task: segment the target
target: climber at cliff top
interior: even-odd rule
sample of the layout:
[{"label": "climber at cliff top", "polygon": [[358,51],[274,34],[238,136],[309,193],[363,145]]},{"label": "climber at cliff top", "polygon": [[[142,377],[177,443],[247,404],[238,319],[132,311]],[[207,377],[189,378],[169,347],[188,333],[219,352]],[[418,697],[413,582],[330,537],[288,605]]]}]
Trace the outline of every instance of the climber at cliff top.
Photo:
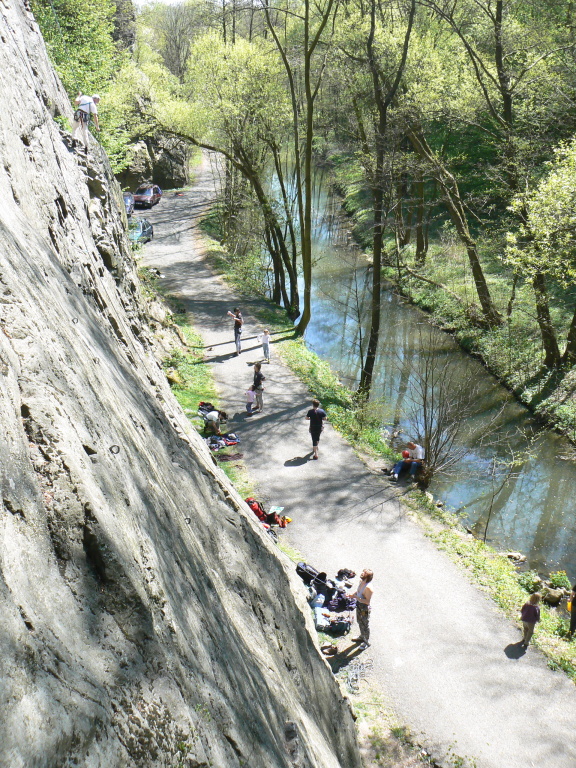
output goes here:
[{"label": "climber at cliff top", "polygon": [[91,97],[83,94],[80,90],[75,101],[77,108],[74,114],[74,120],[72,128],[74,140],[80,137],[86,149],[88,149],[88,129],[93,115],[96,130],[100,131],[97,106],[100,100],[100,96],[95,94]]}]

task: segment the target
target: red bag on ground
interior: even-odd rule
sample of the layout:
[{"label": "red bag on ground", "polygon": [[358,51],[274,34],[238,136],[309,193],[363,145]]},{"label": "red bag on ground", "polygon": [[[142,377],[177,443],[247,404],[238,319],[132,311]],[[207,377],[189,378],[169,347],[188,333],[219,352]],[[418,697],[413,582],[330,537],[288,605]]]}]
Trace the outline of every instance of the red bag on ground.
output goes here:
[{"label": "red bag on ground", "polygon": [[261,522],[267,522],[267,518],[268,516],[262,505],[255,499],[250,497],[245,499],[245,501],[255,514]]}]

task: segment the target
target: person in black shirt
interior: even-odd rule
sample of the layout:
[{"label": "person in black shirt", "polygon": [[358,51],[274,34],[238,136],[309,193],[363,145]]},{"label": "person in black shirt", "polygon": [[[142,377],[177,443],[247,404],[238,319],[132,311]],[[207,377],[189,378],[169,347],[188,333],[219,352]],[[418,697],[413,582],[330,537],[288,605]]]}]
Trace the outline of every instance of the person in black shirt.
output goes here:
[{"label": "person in black shirt", "polygon": [[263,412],[263,381],[265,380],[265,376],[261,372],[261,364],[257,362],[254,366],[254,375],[253,384],[255,393],[256,407],[259,412]]},{"label": "person in black shirt", "polygon": [[316,398],[312,402],[312,408],[308,412],[306,418],[310,423],[309,430],[312,439],[313,451],[313,459],[318,459],[318,445],[321,433],[323,429],[323,424],[327,416],[324,410],[320,408],[320,403]]},{"label": "person in black shirt", "polygon": [[234,338],[236,350],[236,356],[240,355],[241,347],[241,336],[242,332],[243,320],[241,312],[239,308],[234,308],[233,312],[228,311],[227,314],[234,318]]}]

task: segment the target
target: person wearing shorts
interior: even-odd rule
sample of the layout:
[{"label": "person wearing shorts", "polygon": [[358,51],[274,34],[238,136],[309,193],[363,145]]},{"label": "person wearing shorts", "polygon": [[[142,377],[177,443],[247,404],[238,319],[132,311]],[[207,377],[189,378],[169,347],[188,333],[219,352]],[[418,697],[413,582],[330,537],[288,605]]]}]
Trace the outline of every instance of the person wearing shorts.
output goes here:
[{"label": "person wearing shorts", "polygon": [[323,431],[324,421],[327,417],[326,412],[320,407],[320,403],[316,398],[312,402],[312,408],[308,412],[306,418],[309,422],[309,431],[312,439],[313,453],[313,459],[318,459],[318,446],[322,429]]}]

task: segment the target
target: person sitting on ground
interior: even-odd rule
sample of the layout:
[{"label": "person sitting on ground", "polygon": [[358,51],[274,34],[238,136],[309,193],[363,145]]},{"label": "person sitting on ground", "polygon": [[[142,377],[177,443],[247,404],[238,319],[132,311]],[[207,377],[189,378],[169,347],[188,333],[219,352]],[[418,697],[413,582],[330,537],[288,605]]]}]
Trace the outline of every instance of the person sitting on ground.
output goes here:
[{"label": "person sitting on ground", "polygon": [[392,479],[397,481],[400,474],[404,469],[408,469],[409,473],[412,478],[415,478],[416,474],[422,466],[425,456],[425,452],[423,447],[413,442],[407,442],[407,450],[403,451],[402,455],[403,457],[394,467],[392,473]]},{"label": "person sitting on ground", "polygon": [[540,594],[536,592],[530,596],[528,602],[524,604],[521,610],[521,618],[523,625],[523,637],[522,644],[524,648],[527,648],[533,635],[536,623],[540,621],[540,609],[538,606],[540,599]]},{"label": "person sitting on ground", "polygon": [[81,138],[85,148],[88,149],[89,138],[88,137],[89,132],[88,130],[90,123],[93,117],[96,130],[100,131],[97,107],[101,98],[97,93],[91,97],[83,94],[79,90],[75,103],[77,107],[74,116],[74,121],[72,127],[72,134],[74,139],[78,140]]},{"label": "person sitting on ground", "polygon": [[205,430],[207,433],[211,432],[216,435],[220,435],[222,434],[220,429],[221,423],[227,421],[227,415],[225,411],[214,410],[205,415]]}]

